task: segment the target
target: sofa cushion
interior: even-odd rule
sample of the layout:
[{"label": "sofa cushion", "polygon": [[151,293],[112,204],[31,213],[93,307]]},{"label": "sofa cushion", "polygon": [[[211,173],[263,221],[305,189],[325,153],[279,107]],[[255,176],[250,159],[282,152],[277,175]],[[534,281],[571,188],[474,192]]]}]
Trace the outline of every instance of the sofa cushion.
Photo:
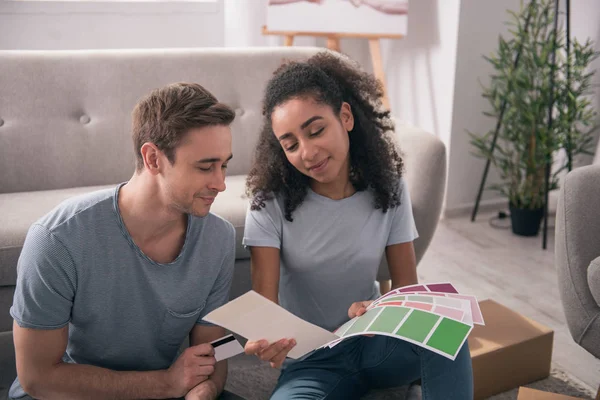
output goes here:
[{"label": "sofa cushion", "polygon": [[211,208],[211,212],[220,216],[232,223],[235,228],[236,234],[236,259],[243,259],[250,258],[249,251],[242,246],[242,241],[244,230],[246,213],[249,201],[245,194],[245,185],[246,175],[234,175],[226,178],[226,190],[218,195]]},{"label": "sofa cushion", "polygon": [[[10,286],[16,284],[16,269],[17,261],[29,227],[36,221],[63,201],[73,196],[101,189],[113,187],[116,185],[108,185],[56,190],[0,194],[0,209],[7,212],[0,213],[0,286]],[[227,190],[219,194],[211,209],[213,213],[218,214],[232,223],[236,230],[236,258],[249,258],[249,253],[241,245],[248,200],[243,196],[245,184],[245,175],[226,177]]]},{"label": "sofa cushion", "polygon": [[588,284],[591,292],[596,302],[600,305],[600,257],[595,258],[590,264],[588,268]]},{"label": "sofa cushion", "polygon": [[289,47],[207,48],[52,51],[0,51],[0,117],[4,122],[0,129],[0,193],[55,189],[115,183],[129,179],[134,160],[131,137],[131,112],[138,101],[153,89],[175,82],[199,82],[222,102],[235,109],[236,117],[232,124],[234,157],[229,164],[230,174],[246,174],[250,169],[253,148],[256,142],[262,121],[261,95],[268,79],[284,59],[306,58],[324,49],[317,47]]},{"label": "sofa cushion", "polygon": [[28,230],[31,225],[63,201],[73,196],[105,188],[111,186],[90,186],[68,189],[0,194],[0,210],[4,210],[0,215],[0,286],[9,286],[16,284],[16,265]]}]

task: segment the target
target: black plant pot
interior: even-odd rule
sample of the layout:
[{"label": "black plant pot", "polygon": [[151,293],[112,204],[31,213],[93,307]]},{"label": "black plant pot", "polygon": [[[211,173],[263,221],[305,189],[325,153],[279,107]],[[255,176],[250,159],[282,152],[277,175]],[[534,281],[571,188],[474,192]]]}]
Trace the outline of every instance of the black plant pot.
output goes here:
[{"label": "black plant pot", "polygon": [[513,234],[524,236],[536,236],[539,231],[541,221],[543,217],[544,210],[543,208],[535,209],[527,209],[517,208],[510,204],[509,207]]}]

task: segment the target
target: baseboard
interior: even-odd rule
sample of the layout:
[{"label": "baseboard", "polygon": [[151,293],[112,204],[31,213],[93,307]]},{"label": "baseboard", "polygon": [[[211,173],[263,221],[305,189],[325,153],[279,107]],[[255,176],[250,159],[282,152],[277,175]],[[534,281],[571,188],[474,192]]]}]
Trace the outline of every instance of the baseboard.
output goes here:
[{"label": "baseboard", "polygon": [[[493,198],[495,199],[484,200],[480,202],[478,210],[478,216],[483,213],[496,212],[500,210],[508,211],[508,200],[505,198]],[[471,202],[456,206],[443,208],[442,219],[449,218],[463,217],[467,216],[470,218],[475,203]],[[548,215],[555,215],[558,201],[559,191],[555,191],[549,192],[549,204]]]},{"label": "baseboard", "polygon": [[[496,198],[494,199],[484,200],[479,202],[478,214],[495,211],[502,210],[508,210],[508,202],[506,198]],[[471,202],[456,206],[450,207],[445,208],[442,214],[444,218],[453,218],[466,216],[470,216],[473,210],[475,203]]]}]

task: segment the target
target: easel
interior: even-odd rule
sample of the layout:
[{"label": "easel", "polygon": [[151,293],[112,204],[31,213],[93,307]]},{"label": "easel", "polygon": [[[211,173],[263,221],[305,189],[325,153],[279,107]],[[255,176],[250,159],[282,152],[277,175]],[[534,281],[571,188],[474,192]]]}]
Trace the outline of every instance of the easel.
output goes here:
[{"label": "easel", "polygon": [[385,108],[390,111],[390,105],[381,54],[380,39],[400,39],[404,35],[396,34],[364,34],[342,33],[310,32],[278,31],[269,31],[266,26],[263,26],[262,34],[267,35],[273,35],[284,36],[284,46],[292,46],[296,36],[302,36],[327,37],[327,48],[333,51],[340,52],[340,38],[359,38],[368,39],[374,74],[377,79],[383,84],[384,94],[382,101]]}]

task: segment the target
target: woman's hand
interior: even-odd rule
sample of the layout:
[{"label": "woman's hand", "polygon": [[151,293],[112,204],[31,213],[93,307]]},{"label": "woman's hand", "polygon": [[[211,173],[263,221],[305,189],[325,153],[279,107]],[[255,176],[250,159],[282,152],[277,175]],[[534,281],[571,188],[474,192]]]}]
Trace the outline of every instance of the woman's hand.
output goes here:
[{"label": "woman's hand", "polygon": [[248,355],[255,355],[262,360],[270,362],[271,367],[278,368],[281,366],[287,355],[296,344],[295,339],[282,339],[274,343],[270,344],[265,340],[255,341],[248,341],[245,346],[245,353]]},{"label": "woman's hand", "polygon": [[363,315],[366,311],[367,307],[374,301],[363,301],[359,302],[356,302],[351,305],[348,311],[348,315],[350,319]]},{"label": "woman's hand", "polygon": [[[363,301],[359,302],[356,302],[351,305],[348,311],[348,315],[350,319],[361,316],[365,313],[367,308],[374,301]],[[372,334],[366,334],[362,336],[373,337],[374,335]]]}]

